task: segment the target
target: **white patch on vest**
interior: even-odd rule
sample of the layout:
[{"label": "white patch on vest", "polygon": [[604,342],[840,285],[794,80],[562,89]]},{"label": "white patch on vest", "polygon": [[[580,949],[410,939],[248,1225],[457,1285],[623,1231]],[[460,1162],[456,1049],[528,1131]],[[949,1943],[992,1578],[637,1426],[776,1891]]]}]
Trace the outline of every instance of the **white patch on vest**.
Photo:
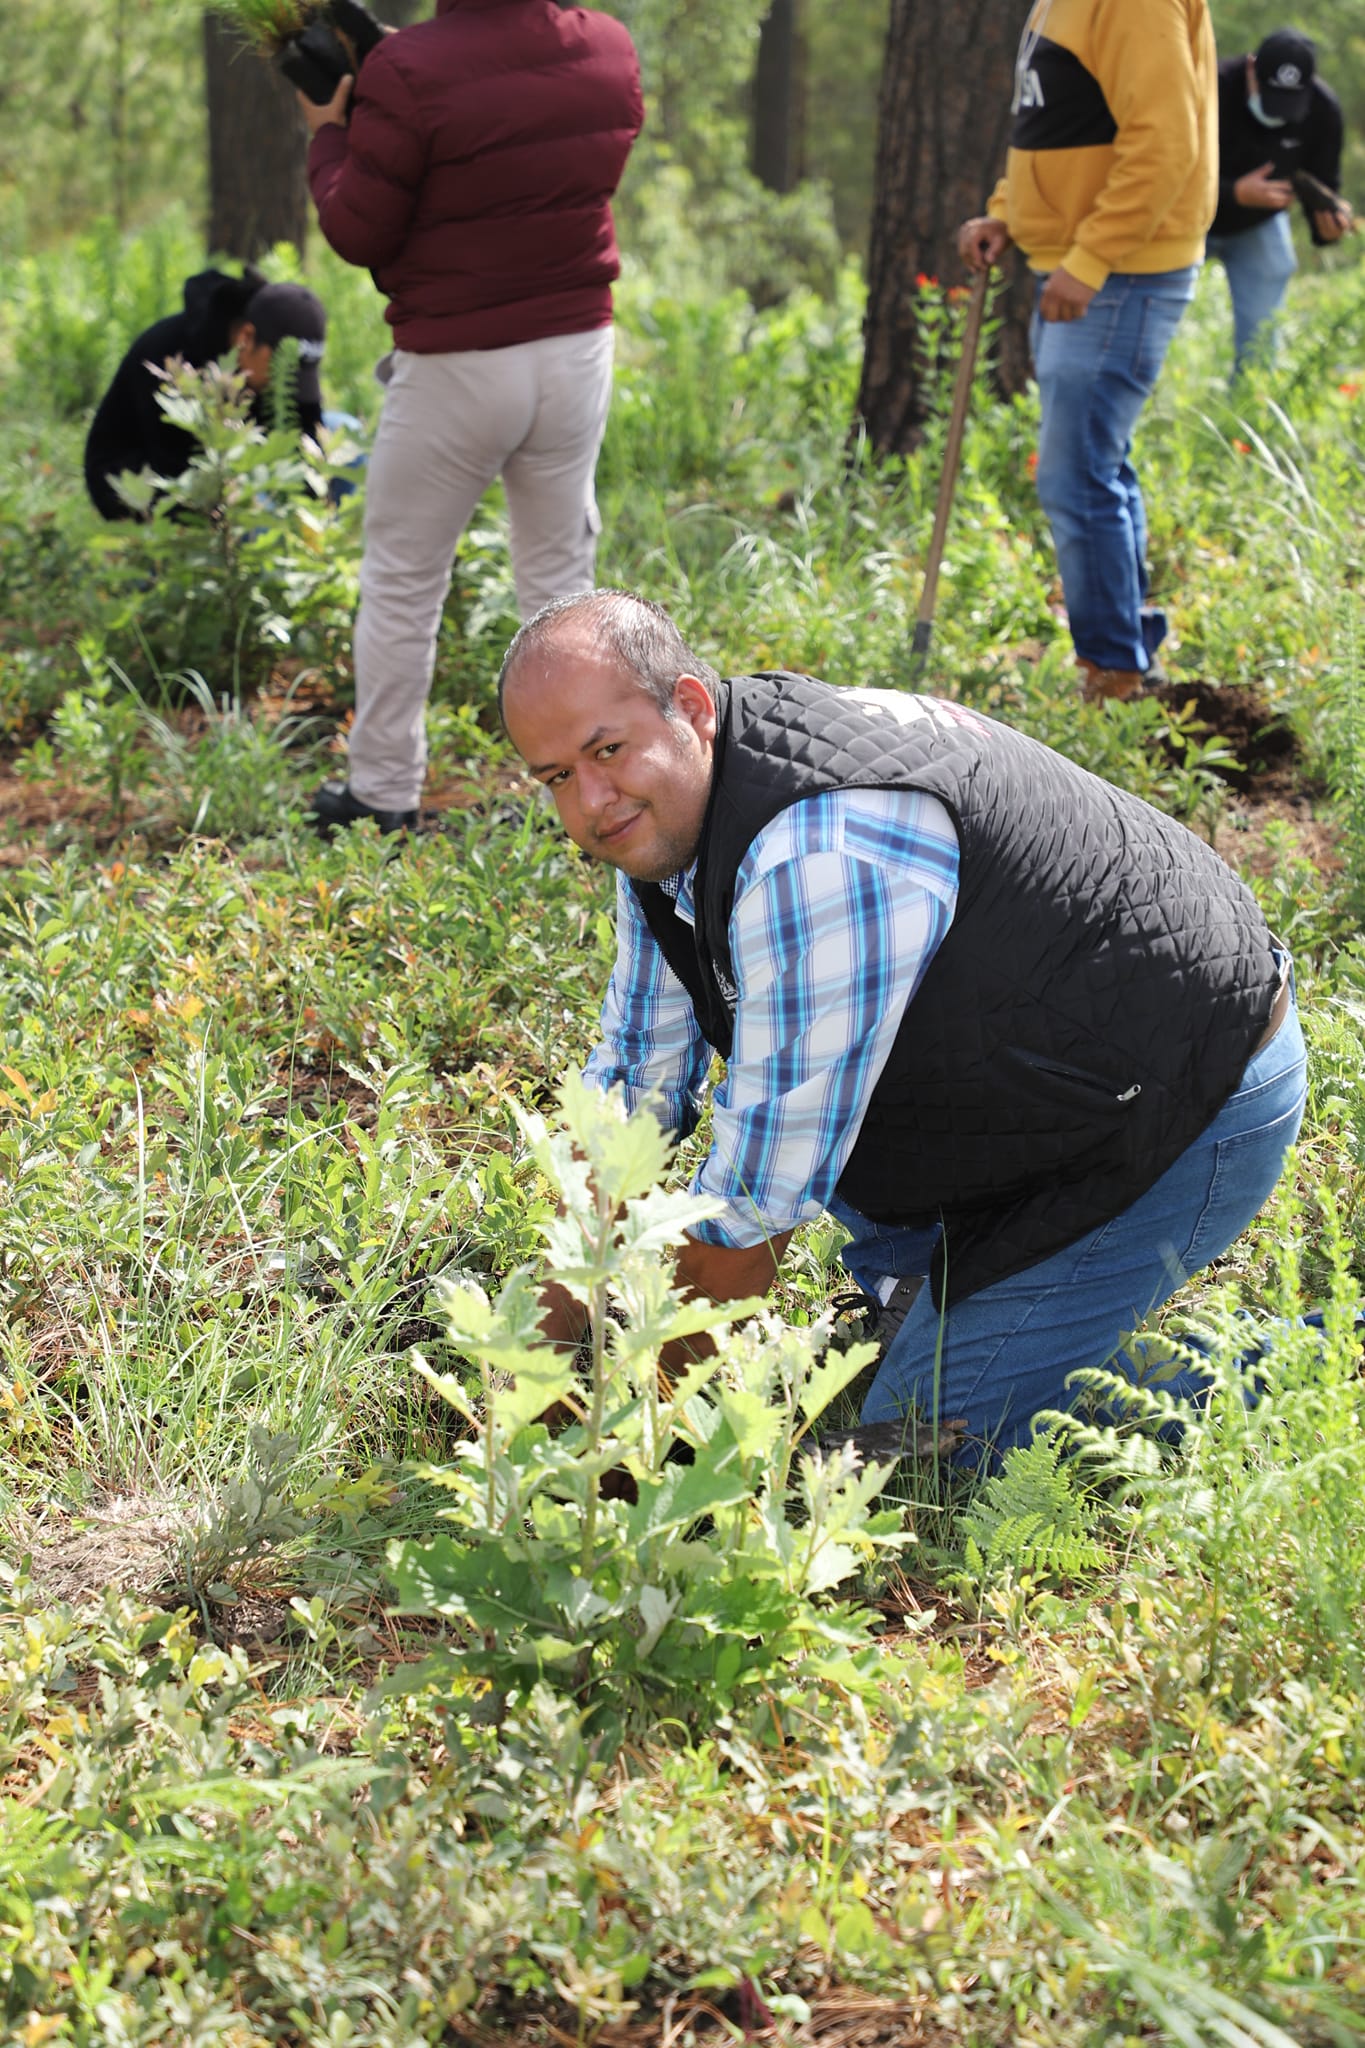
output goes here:
[{"label": "white patch on vest", "polygon": [[869,713],[886,715],[900,725],[909,726],[926,720],[938,726],[963,725],[984,731],[984,723],[978,715],[962,705],[946,700],[894,691],[866,688],[849,688],[840,692]]},{"label": "white patch on vest", "polygon": [[1046,103],[1042,83],[1036,67],[1030,67],[1020,81],[1016,110],[1031,110],[1045,107]]}]

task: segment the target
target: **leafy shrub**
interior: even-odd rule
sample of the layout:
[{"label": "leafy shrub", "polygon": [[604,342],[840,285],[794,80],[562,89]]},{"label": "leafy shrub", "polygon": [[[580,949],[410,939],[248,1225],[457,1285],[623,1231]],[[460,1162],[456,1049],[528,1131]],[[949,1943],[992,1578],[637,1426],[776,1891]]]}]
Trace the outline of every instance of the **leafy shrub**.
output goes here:
[{"label": "leafy shrub", "polygon": [[[658,1186],[669,1148],[648,1110],[628,1120],[621,1103],[570,1079],[560,1089],[562,1128],[554,1132],[533,1115],[521,1119],[536,1160],[559,1193],[562,1212],[545,1227],[551,1273],[591,1315],[592,1364],[580,1385],[572,1356],[541,1339],[536,1274],[523,1267],[492,1302],[477,1284],[451,1285],[444,1294],[453,1343],[479,1364],[479,1383],[424,1371],[471,1431],[452,1463],[423,1471],[451,1494],[452,1535],[394,1546],[389,1559],[404,1612],[445,1616],[457,1639],[433,1667],[522,1700],[538,1680],[573,1694],[600,1733],[616,1737],[663,1716],[689,1722],[758,1695],[793,1664],[839,1683],[858,1683],[851,1655],[869,1640],[860,1616],[826,1610],[819,1596],[850,1579],[882,1549],[902,1543],[900,1510],[873,1510],[886,1473],[875,1465],[859,1470],[846,1447],[830,1457],[801,1446],[817,1418],[871,1356],[865,1344],[816,1363],[817,1332],[780,1329],[771,1319],[736,1334],[732,1319],[757,1305],[685,1301],[673,1290],[660,1256],[714,1205]],[[710,1332],[720,1347],[665,1386],[656,1363],[664,1342]],[[553,1436],[543,1418],[555,1407],[573,1414],[572,1425]]]},{"label": "leafy shrub", "polygon": [[169,375],[161,404],[168,418],[194,435],[200,448],[179,478],[123,477],[118,484],[126,499],[147,517],[109,558],[109,644],[132,674],[145,665],[156,678],[175,670],[198,669],[217,690],[229,685],[237,694],[259,683],[281,657],[330,662],[349,635],[356,597],[355,542],[358,496],[330,506],[326,493],[333,476],[344,477],[356,451],[345,438],[327,455],[286,428],[268,430],[250,417],[249,397],[241,377],[210,364],[202,372],[183,367]]},{"label": "leafy shrub", "polygon": [[43,408],[60,417],[78,417],[96,404],[133,337],[180,305],[183,278],[202,266],[202,249],[186,212],[172,207],[138,237],[121,237],[111,221],[103,221],[65,248],[25,257],[16,265],[7,305],[0,306],[26,405]]}]

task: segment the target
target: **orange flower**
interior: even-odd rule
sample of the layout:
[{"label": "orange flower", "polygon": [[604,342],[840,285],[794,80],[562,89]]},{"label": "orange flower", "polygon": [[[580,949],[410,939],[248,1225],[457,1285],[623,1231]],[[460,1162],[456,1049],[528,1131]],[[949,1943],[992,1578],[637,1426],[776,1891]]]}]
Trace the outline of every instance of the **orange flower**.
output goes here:
[{"label": "orange flower", "polygon": [[1039,455],[1037,450],[1030,453],[1027,459],[1027,466],[1030,477],[1036,478],[1039,462]]},{"label": "orange flower", "polygon": [[922,273],[917,273],[915,282],[918,289],[937,289],[938,281],[937,277]]},{"label": "orange flower", "polygon": [[1240,455],[1250,455],[1252,451],[1251,445],[1240,439],[1233,439],[1231,444],[1233,449]]},{"label": "orange flower", "polygon": [[1361,388],[1360,382],[1355,381],[1345,381],[1338,386],[1339,392],[1346,397],[1353,399],[1357,396]]}]

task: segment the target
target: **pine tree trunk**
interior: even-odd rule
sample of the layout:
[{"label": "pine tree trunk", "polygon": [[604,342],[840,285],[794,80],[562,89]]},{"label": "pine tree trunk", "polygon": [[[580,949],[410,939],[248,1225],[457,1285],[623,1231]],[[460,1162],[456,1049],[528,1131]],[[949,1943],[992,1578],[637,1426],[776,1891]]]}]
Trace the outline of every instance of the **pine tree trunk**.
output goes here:
[{"label": "pine tree trunk", "polygon": [[802,37],[801,0],[773,0],[760,25],[752,91],[751,168],[760,182],[777,193],[793,191],[804,173],[804,53]]},{"label": "pine tree trunk", "polygon": [[[951,362],[933,359],[938,343],[927,342],[916,314],[922,279],[955,286],[966,278],[955,245],[961,222],[981,212],[1006,158],[1016,50],[1031,0],[891,0],[881,98],[863,369],[857,409],[873,446],[883,452],[905,452],[916,444],[928,413],[931,391],[951,374]],[[1002,323],[994,367],[1001,392],[1020,390],[1028,374],[1028,322],[1033,293],[1021,258],[1012,253],[1005,274],[1010,287],[991,302]]]},{"label": "pine tree trunk", "polygon": [[306,172],[307,133],[300,117],[294,89],[269,62],[247,47],[229,21],[208,10],[204,16],[205,87],[208,118],[209,170],[208,248],[213,253],[251,262],[277,242],[290,242],[303,251],[308,215]]}]

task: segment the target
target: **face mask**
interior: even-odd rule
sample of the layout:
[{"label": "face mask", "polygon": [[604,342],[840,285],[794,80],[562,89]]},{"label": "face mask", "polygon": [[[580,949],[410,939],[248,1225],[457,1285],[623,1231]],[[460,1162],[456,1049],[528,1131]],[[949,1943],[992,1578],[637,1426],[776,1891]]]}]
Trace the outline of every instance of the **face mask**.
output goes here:
[{"label": "face mask", "polygon": [[1259,89],[1251,91],[1248,97],[1249,110],[1255,119],[1268,129],[1278,129],[1288,125],[1286,118],[1271,116],[1264,108]]}]

